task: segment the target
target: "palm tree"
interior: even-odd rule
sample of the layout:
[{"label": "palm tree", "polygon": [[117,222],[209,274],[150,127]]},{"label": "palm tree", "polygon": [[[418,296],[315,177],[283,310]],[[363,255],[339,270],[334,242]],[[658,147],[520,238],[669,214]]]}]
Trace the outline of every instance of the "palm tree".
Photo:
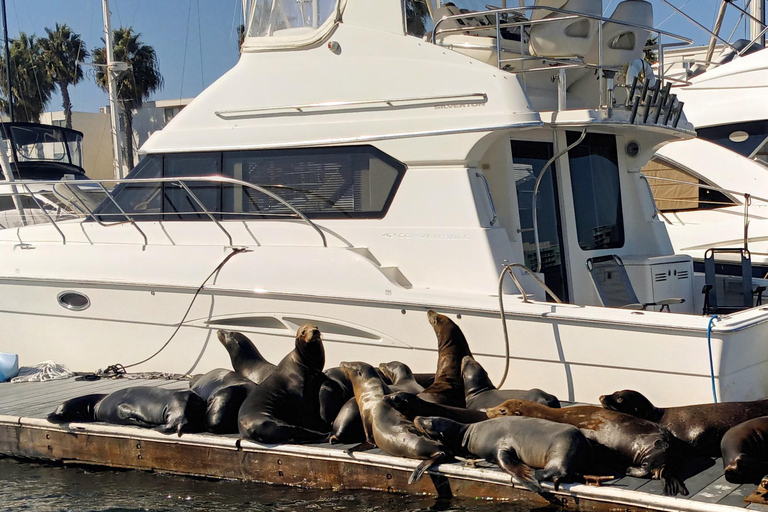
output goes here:
[{"label": "palm tree", "polygon": [[[129,70],[117,78],[117,90],[118,102],[125,120],[126,142],[124,150],[124,155],[129,168],[133,168],[134,164],[133,143],[133,110],[141,107],[144,100],[148,99],[152,93],[161,89],[163,85],[163,79],[159,71],[155,50],[150,46],[144,44],[139,40],[140,34],[133,33],[132,29],[121,27],[113,31],[114,56],[115,62],[127,62]],[[96,81],[99,86],[107,92],[108,88],[106,69],[106,52],[104,47],[93,50],[93,63],[97,64]]]},{"label": "palm tree", "polygon": [[62,106],[65,113],[66,127],[72,129],[72,107],[68,90],[68,86],[77,84],[83,77],[83,72],[79,63],[90,56],[79,34],[73,33],[67,25],[56,23],[55,30],[45,29],[47,37],[40,40],[45,67],[50,78],[59,88],[62,98]]},{"label": "palm tree", "polygon": [[[17,121],[38,122],[41,115],[50,99],[55,86],[47,74],[43,60],[41,45],[35,35],[31,35],[21,32],[18,38],[11,41],[10,49],[11,79],[12,84],[11,91],[13,95],[15,117]],[[1,86],[6,98],[8,98],[8,78],[3,75]],[[0,100],[0,108],[9,114],[9,105],[7,100]],[[5,60],[0,57],[0,70],[5,71]]]}]

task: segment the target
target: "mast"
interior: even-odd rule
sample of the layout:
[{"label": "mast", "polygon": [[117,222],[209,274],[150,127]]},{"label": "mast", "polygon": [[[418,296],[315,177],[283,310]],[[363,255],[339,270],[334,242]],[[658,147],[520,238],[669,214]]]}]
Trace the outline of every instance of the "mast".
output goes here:
[{"label": "mast", "polygon": [[716,37],[719,35],[726,10],[726,8],[730,0],[722,0],[720,6],[719,10],[713,31],[714,35],[710,39],[705,59],[705,65],[707,66],[711,63],[717,41]]},{"label": "mast", "polygon": [[108,85],[111,125],[114,167],[114,175],[115,179],[123,179],[123,170],[121,148],[120,142],[121,138],[119,122],[119,117],[117,97],[117,88],[116,79],[118,73],[127,69],[124,63],[115,63],[114,61],[112,32],[110,24],[110,13],[108,0],[102,0],[103,8],[104,33],[106,60],[106,73]]},{"label": "mast", "polygon": [[750,39],[761,45],[765,45],[765,35],[764,31],[765,21],[765,0],[753,0],[750,4],[750,14],[754,19],[750,20]]},{"label": "mast", "polygon": [[7,19],[6,4],[5,0],[0,0],[2,9],[4,41],[5,63],[8,86],[8,97],[9,115],[11,123],[15,121],[14,117],[13,100],[11,76],[9,41],[7,25]]}]

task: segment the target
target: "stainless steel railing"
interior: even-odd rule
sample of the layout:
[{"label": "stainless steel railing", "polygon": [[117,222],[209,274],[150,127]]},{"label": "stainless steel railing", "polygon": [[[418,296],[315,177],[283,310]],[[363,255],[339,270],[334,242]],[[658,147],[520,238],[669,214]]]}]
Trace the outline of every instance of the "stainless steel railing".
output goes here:
[{"label": "stainless steel railing", "polygon": [[[143,237],[145,245],[148,243],[147,236],[137,223],[143,218],[155,220],[158,216],[165,220],[170,217],[194,214],[205,216],[223,232],[229,241],[229,245],[233,245],[232,236],[217,216],[224,218],[230,216],[259,218],[270,217],[293,218],[301,221],[312,229],[320,236],[323,246],[327,247],[326,236],[318,225],[286,200],[263,186],[232,178],[214,175],[210,176],[171,178],[151,178],[88,180],[66,180],[52,181],[34,180],[14,181],[15,189],[8,185],[9,195],[31,197],[50,224],[57,230],[65,244],[66,236],[59,226],[59,222],[50,213],[50,207],[42,202],[38,196],[44,194],[54,194],[63,207],[76,218],[95,222],[106,227],[129,222]],[[188,185],[192,183],[224,184],[246,188],[267,196],[284,206],[291,212],[235,212],[213,211],[205,205]],[[164,184],[174,185],[181,189],[199,210],[176,212],[148,212],[126,211],[115,197],[115,186],[122,185],[158,185],[158,192]],[[96,188],[105,198],[96,209],[85,197],[84,192],[92,193]],[[107,204],[115,207],[118,213],[105,212]],[[111,217],[121,219],[115,222],[104,222]],[[63,189],[67,191],[68,195],[62,194]],[[19,192],[17,188],[23,188],[23,192]],[[0,191],[4,183],[0,182]]]}]

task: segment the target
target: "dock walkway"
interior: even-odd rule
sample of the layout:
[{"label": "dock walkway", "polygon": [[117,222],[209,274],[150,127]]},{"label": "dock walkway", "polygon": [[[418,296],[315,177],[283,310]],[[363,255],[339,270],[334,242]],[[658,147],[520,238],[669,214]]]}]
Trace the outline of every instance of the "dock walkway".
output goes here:
[{"label": "dock walkway", "polygon": [[[325,489],[370,489],[386,491],[490,499],[527,499],[544,502],[544,498],[510,483],[510,477],[496,466],[484,462],[473,465],[460,462],[439,465],[412,486],[407,483],[410,474],[420,461],[390,456],[378,450],[348,453],[344,450],[354,445],[264,445],[248,441],[238,442],[237,435],[185,434],[180,437],[142,428],[94,423],[75,423],[63,426],[50,423],[44,418],[64,400],[91,393],[106,393],[138,385],[180,389],[188,387],[187,381],[153,379],[149,380],[107,379],[84,381],[67,379],[40,383],[0,383],[0,456],[154,471],[201,477],[235,479]],[[721,460],[684,480],[690,492],[689,496],[663,497],[661,481],[626,477],[596,486],[580,484],[564,484],[557,493],[549,482],[541,485],[566,507],[597,510],[616,507],[687,512],[724,512],[747,509],[768,511],[768,506],[743,501],[758,488],[754,485],[736,485],[725,481]]]}]

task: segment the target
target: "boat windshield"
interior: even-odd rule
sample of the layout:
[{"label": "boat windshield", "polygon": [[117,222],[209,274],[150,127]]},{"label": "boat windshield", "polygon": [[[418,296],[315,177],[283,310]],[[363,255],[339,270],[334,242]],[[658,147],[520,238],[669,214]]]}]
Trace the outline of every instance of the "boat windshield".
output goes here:
[{"label": "boat windshield", "polygon": [[83,135],[79,132],[55,126],[20,123],[15,124],[3,123],[2,134],[4,138],[11,139],[15,155],[8,155],[14,162],[57,162],[75,165],[81,168],[83,163],[82,146]]},{"label": "boat windshield", "polygon": [[[247,0],[243,1],[246,25],[245,37],[269,37],[294,34],[298,31],[311,32],[324,24],[336,12],[337,0]],[[288,33],[282,32],[291,29]]]}]

